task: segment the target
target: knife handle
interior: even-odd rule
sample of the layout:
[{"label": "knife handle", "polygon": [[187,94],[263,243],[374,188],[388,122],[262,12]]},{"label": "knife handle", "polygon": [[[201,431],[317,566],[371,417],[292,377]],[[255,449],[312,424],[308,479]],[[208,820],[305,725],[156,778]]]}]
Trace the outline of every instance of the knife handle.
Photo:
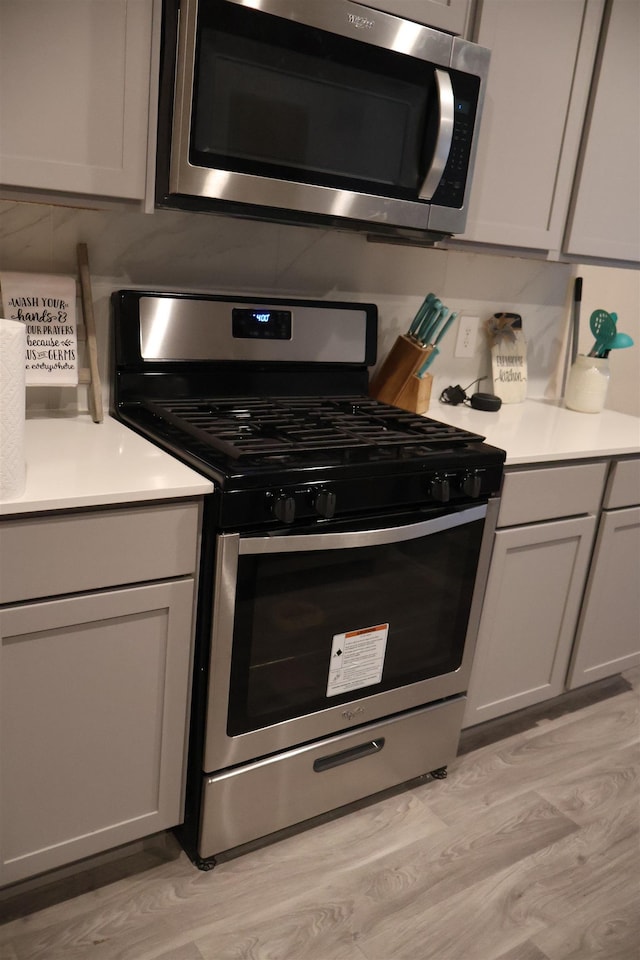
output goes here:
[{"label": "knife handle", "polygon": [[440,331],[435,341],[435,344],[438,344],[442,339],[458,315],[458,313],[454,311],[450,316]]},{"label": "knife handle", "polygon": [[418,310],[410,326],[408,333],[411,336],[415,336],[425,315],[435,298],[434,293],[428,293]]}]

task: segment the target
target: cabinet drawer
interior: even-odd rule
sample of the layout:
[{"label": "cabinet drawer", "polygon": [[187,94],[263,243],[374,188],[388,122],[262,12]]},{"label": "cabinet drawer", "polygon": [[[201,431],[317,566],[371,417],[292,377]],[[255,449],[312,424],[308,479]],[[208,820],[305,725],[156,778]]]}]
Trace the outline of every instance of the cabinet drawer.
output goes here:
[{"label": "cabinet drawer", "polygon": [[182,502],[156,506],[81,512],[63,512],[46,516],[3,521],[0,525],[0,603],[6,603],[193,574],[197,564],[200,511],[199,502]]},{"label": "cabinet drawer", "polygon": [[608,463],[602,462],[509,472],[505,473],[498,523],[499,527],[598,512],[601,502]]},{"label": "cabinet drawer", "polygon": [[635,459],[615,461],[612,465],[611,471],[603,505],[605,509],[613,509],[640,504],[640,457]]}]

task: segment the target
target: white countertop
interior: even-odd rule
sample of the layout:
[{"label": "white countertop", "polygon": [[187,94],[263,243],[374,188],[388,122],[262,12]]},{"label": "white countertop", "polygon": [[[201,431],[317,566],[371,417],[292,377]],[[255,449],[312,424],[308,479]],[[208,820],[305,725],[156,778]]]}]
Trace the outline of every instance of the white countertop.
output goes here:
[{"label": "white countertop", "polygon": [[87,417],[46,417],[26,419],[25,430],[26,489],[19,498],[0,501],[0,516],[30,512],[163,499],[206,494],[213,490],[213,483],[109,416],[99,425]]},{"label": "white countertop", "polygon": [[[107,416],[102,424],[95,424],[87,417],[40,417],[27,419],[25,427],[25,452],[27,464],[26,488],[21,497],[0,502],[0,515],[6,515],[202,495],[214,490],[211,482],[112,418]],[[558,401],[528,400],[523,403],[504,405],[495,413],[474,410],[466,405],[451,406],[433,402],[426,416],[484,435],[488,443],[506,450],[508,466],[604,456],[640,454],[640,418],[605,410],[598,414],[585,414],[567,410]]]},{"label": "white countertop", "polygon": [[476,410],[465,404],[453,406],[434,401],[425,416],[484,435],[487,442],[506,451],[506,465],[512,465],[633,454],[640,454],[640,418],[608,410],[595,414],[580,413],[565,408],[561,401],[528,400],[515,404],[503,404],[496,413]]}]

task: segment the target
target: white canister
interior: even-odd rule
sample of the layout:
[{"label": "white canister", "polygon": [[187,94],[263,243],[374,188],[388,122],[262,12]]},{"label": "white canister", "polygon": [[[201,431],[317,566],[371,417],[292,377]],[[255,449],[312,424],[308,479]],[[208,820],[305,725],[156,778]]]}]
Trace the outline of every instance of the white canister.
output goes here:
[{"label": "white canister", "polygon": [[610,376],[608,359],[578,355],[569,372],[565,394],[565,406],[575,411],[591,413],[598,413],[603,409],[606,399]]}]

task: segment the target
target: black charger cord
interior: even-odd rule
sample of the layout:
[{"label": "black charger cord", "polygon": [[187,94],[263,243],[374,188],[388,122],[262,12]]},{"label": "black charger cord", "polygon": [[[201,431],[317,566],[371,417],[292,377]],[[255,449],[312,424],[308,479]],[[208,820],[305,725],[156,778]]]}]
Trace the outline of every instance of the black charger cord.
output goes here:
[{"label": "black charger cord", "polygon": [[463,388],[459,385],[446,387],[442,392],[440,396],[440,402],[453,405],[458,405],[463,402],[470,402],[466,391],[476,384],[487,379],[486,375],[475,380],[466,387],[468,388]]},{"label": "black charger cord", "polygon": [[466,392],[469,388],[487,378],[487,376],[483,376],[474,381],[464,390],[460,385],[445,387],[440,396],[440,401],[445,404],[454,405],[458,405],[464,403],[468,404],[475,409],[494,412],[500,409],[502,403],[501,399],[493,394],[490,394],[477,392],[469,398]]}]

